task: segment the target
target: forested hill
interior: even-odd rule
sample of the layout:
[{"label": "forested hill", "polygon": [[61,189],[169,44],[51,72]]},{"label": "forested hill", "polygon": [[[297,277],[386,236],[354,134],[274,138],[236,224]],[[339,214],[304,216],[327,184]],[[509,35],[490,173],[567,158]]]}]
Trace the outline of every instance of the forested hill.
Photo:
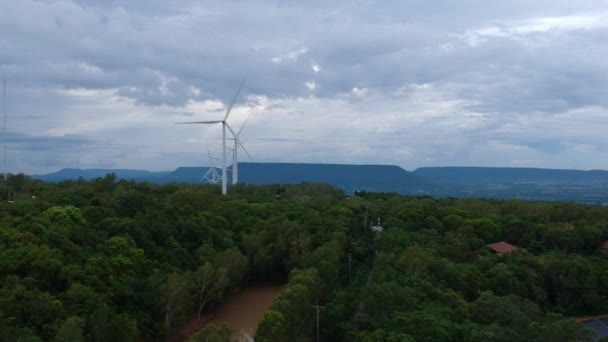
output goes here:
[{"label": "forested hill", "polygon": [[535,182],[554,182],[569,183],[608,182],[608,171],[598,170],[585,171],[579,170],[555,169],[529,168],[475,167],[423,167],[412,172],[416,175],[429,181],[441,184],[475,184],[498,183]]},{"label": "forested hill", "polygon": [[[411,193],[428,191],[431,187],[430,183],[397,166],[387,165],[370,165],[283,163],[239,163],[239,181],[250,184],[294,184],[303,182],[326,183],[336,186],[347,192],[363,189],[369,191]],[[138,170],[89,169],[85,170],[75,169],[65,169],[50,174],[33,176],[33,178],[48,181],[58,181],[82,177],[87,180],[102,177],[111,172],[115,173],[118,179],[123,178],[128,180],[147,181],[159,184],[174,183],[200,183],[202,177],[207,171],[208,167],[180,167],[171,172],[154,172]]]}]

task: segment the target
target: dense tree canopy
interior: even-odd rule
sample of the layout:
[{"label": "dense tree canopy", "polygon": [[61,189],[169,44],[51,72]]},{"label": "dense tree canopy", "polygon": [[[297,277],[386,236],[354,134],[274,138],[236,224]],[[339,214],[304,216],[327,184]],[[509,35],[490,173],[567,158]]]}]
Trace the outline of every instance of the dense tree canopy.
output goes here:
[{"label": "dense tree canopy", "polygon": [[[597,245],[608,237],[608,208],[564,203],[416,197],[360,192],[354,198],[328,185],[310,184],[283,186],[278,197],[277,186],[233,186],[228,196],[221,196],[217,187],[170,184],[162,186],[118,180],[112,174],[100,179],[45,183],[20,175],[10,190],[14,202],[0,202],[0,341],[121,341],[162,340],[175,333],[188,317],[206,315],[227,296],[250,283],[285,284],[260,323],[255,340],[263,341],[312,340],[316,335],[316,304],[320,305],[320,333],[323,340],[397,341],[508,341],[517,340],[562,341],[588,340],[588,332],[566,317],[608,312],[608,257]],[[209,327],[194,336],[192,340],[224,340],[231,334],[228,327]],[[517,252],[495,256],[485,245],[503,240],[519,247]],[[370,231],[380,217],[383,233]]]}]

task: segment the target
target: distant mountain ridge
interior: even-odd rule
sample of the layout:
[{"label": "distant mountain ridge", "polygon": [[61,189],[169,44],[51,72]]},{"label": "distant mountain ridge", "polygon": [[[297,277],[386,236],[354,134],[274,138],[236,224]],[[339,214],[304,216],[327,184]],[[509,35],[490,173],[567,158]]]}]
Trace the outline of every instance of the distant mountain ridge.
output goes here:
[{"label": "distant mountain ridge", "polygon": [[33,175],[32,178],[52,182],[67,180],[71,179],[75,180],[81,177],[87,180],[103,177],[110,173],[114,173],[119,178],[130,180],[147,181],[160,178],[171,173],[171,171],[160,171],[156,172],[152,171],[131,169],[87,169],[65,168],[56,172],[42,175]]},{"label": "distant mountain ridge", "polygon": [[[299,163],[239,163],[239,179],[240,183],[257,184],[291,184],[304,182],[327,183],[349,192],[364,189],[369,191],[411,193],[429,191],[432,187],[430,183],[397,166],[387,165],[314,164]],[[33,178],[51,182],[74,179],[81,177],[88,180],[104,176],[112,171],[120,179],[147,181],[160,184],[173,183],[200,183],[204,174],[208,171],[209,167],[180,167],[172,171],[151,172],[143,170],[107,169],[63,169],[57,172],[43,175],[34,175]],[[228,175],[231,183],[231,172]]]},{"label": "distant mountain ridge", "polygon": [[563,169],[523,168],[492,167],[425,167],[416,169],[413,173],[429,181],[441,184],[456,184],[505,183],[528,182],[565,182],[569,183],[590,182],[608,182],[608,171],[600,170],[593,170],[587,171]]},{"label": "distant mountain ridge", "polygon": [[[304,163],[239,163],[239,182],[251,184],[291,184],[304,182],[327,183],[342,189],[349,194],[358,189],[374,192],[393,192],[412,195],[429,195],[437,197],[478,197],[503,199],[516,198],[530,200],[549,200],[572,201],[584,203],[608,203],[608,171],[600,170],[583,171],[575,170],[529,168],[473,167],[423,167],[410,172],[398,166],[387,165],[316,164]],[[54,173],[32,176],[33,178],[53,182],[82,177],[88,180],[104,176],[113,171],[119,179],[146,181],[160,184],[173,183],[199,183],[209,167],[180,167],[172,171],[162,171],[154,172],[143,170],[113,169],[64,169]],[[232,179],[229,172],[229,185]]]}]

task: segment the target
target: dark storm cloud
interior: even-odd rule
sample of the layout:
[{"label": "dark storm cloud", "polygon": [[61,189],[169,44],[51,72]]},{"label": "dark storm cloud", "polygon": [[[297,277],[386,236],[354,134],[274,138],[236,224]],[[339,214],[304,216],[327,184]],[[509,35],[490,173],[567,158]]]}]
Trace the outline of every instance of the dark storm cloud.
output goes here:
[{"label": "dark storm cloud", "polygon": [[[590,98],[599,99],[584,91],[576,91],[584,74],[564,72],[577,67],[590,74],[599,75],[585,65],[572,65],[572,57],[560,64],[555,63],[581,36],[556,36],[550,43],[530,48],[506,36],[473,48],[449,37],[504,17],[561,14],[572,8],[582,11],[601,7],[582,3],[554,2],[551,11],[542,5],[519,2],[507,5],[462,1],[431,5],[422,1],[386,2],[380,7],[376,2],[359,1],[327,5],[324,1],[311,3],[255,1],[245,3],[208,1],[204,2],[181,1],[168,5],[159,1],[112,1],[108,2],[78,1],[28,2],[7,3],[10,17],[1,28],[8,33],[2,41],[12,52],[1,57],[4,73],[24,81],[67,87],[100,88],[118,88],[121,94],[149,104],[180,104],[191,98],[227,98],[242,77],[247,76],[249,93],[273,96],[301,96],[309,93],[306,82],[315,82],[315,96],[333,96],[361,85],[387,92],[409,83],[456,82],[463,89],[460,95],[475,98],[499,111],[510,111],[515,104],[508,96],[523,96],[520,109],[546,110],[579,105]],[[596,75],[591,86],[602,84],[606,79]],[[447,52],[439,47],[443,44],[457,45]],[[313,63],[322,67],[317,73],[312,70]],[[190,90],[193,86],[201,91],[195,96]],[[522,95],[518,88],[531,89]],[[557,100],[555,93],[565,94]]]}]

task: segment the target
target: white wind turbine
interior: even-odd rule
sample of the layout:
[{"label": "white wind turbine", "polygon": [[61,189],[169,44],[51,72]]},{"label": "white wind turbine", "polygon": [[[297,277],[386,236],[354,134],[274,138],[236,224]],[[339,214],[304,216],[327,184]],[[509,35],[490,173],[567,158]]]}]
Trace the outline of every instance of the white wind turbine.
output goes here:
[{"label": "white wind turbine", "polygon": [[226,128],[230,131],[234,138],[236,142],[234,143],[240,145],[244,149],[241,144],[237,137],[238,136],[230,126],[227,122],[227,120],[241,90],[245,80],[243,80],[240,85],[232,101],[227,108],[225,116],[223,120],[198,121],[188,122],[180,122],[176,124],[214,124],[221,123],[222,125],[222,189],[222,194],[225,195],[227,194],[227,178],[226,155]]},{"label": "white wind turbine", "polygon": [[221,178],[218,173],[214,163],[214,159],[216,161],[220,159],[218,158],[212,157],[210,152],[208,150],[208,154],[210,165],[210,167],[203,177],[202,176],[201,181],[206,182],[210,184],[217,184]]},{"label": "white wind turbine", "polygon": [[[232,185],[236,185],[238,182],[238,149],[239,147],[243,150],[250,160],[253,160],[249,153],[243,146],[241,141],[234,138],[228,138],[228,140],[232,140],[234,144],[234,147],[227,147],[227,149],[233,153],[232,177],[233,181]],[[238,138],[248,121],[251,115],[248,115],[245,121],[237,133],[235,138]]]}]

